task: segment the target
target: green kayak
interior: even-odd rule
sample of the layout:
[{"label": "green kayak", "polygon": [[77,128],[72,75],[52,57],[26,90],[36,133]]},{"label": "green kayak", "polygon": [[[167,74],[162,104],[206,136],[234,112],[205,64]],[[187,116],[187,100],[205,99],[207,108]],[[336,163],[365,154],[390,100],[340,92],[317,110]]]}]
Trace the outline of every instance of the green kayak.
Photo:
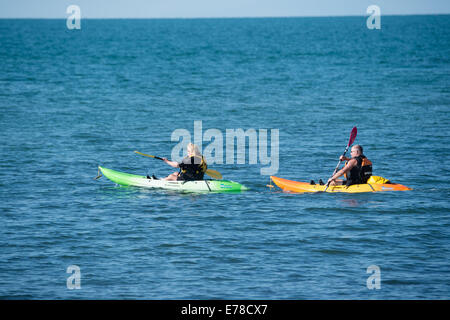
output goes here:
[{"label": "green kayak", "polygon": [[231,192],[238,192],[247,190],[249,189],[239,183],[227,180],[210,180],[188,181],[170,181],[148,178],[144,176],[125,173],[109,169],[100,166],[98,167],[102,174],[110,180],[120,185],[141,187],[148,188],[155,188],[179,191],[184,192],[197,192],[201,193],[208,192],[218,193]]}]

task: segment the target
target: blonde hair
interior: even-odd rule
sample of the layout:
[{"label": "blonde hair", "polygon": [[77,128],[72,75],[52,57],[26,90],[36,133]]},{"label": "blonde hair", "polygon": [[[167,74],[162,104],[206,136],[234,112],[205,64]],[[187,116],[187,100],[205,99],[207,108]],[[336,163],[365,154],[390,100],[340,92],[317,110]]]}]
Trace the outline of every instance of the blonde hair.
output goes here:
[{"label": "blonde hair", "polygon": [[188,156],[195,156],[202,157],[202,154],[201,154],[197,145],[190,143],[187,146],[187,150]]},{"label": "blonde hair", "polygon": [[[203,157],[199,150],[198,146],[194,144],[190,143],[187,145],[187,149],[188,157],[195,157],[194,163],[198,164],[203,164],[204,170],[205,172],[207,167],[206,161]],[[200,160],[197,159],[199,158],[201,159],[201,162],[199,163],[196,162],[200,161]]]}]

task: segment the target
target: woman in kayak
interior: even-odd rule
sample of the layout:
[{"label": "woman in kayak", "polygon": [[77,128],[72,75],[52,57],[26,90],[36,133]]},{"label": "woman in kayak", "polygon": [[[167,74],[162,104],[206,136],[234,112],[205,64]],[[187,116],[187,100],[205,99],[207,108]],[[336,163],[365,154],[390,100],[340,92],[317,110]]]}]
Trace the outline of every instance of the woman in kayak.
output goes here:
[{"label": "woman in kayak", "polygon": [[163,161],[169,165],[175,168],[180,168],[180,172],[175,172],[164,178],[161,180],[176,181],[183,181],[203,180],[204,174],[207,170],[207,166],[206,162],[204,158],[199,151],[198,147],[192,143],[188,143],[187,149],[188,155],[183,159],[181,163],[175,161],[171,161],[166,158],[163,158]]},{"label": "woman in kayak", "polygon": [[[351,149],[351,159],[341,155],[340,160],[343,161],[347,161],[346,165],[329,179],[327,183],[331,186],[340,185],[344,184],[348,186],[355,184],[365,184],[372,174],[372,164],[370,160],[366,158],[363,154],[363,150],[362,146],[358,145],[354,145]],[[346,180],[335,180],[343,175],[345,174]]]}]

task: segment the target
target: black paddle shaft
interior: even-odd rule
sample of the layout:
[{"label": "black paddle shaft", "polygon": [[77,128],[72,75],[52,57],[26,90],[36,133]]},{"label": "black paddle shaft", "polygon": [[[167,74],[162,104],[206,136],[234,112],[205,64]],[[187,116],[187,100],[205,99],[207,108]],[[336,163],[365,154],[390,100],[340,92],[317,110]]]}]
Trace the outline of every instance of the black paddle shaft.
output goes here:
[{"label": "black paddle shaft", "polygon": [[[351,130],[349,141],[345,150],[342,156],[345,156],[351,144],[353,144],[353,143],[356,138],[357,132],[357,128],[355,127],[357,126],[353,127],[352,132]],[[331,177],[332,178],[336,173],[342,161],[340,159]],[[326,192],[330,183],[328,181],[325,191]]]},{"label": "black paddle shaft", "polygon": [[[335,169],[332,175],[330,176],[333,177],[335,175],[342,161],[340,159],[338,163],[338,164]],[[342,153],[342,157],[343,155],[344,157],[347,152],[349,147],[349,145],[348,145],[345,150],[343,154]],[[326,186],[325,192],[326,192],[330,183],[328,182]]]},{"label": "black paddle shaft", "polygon": [[[331,177],[334,176],[334,175],[337,171],[342,161],[340,159],[339,162],[334,171]],[[343,158],[346,154],[348,150],[349,146],[347,146],[343,154],[342,153]]]}]

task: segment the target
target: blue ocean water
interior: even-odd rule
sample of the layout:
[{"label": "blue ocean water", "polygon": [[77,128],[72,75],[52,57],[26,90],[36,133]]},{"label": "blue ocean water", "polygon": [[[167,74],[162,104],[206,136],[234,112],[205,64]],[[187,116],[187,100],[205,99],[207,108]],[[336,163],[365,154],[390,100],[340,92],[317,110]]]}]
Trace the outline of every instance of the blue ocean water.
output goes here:
[{"label": "blue ocean water", "polygon": [[[0,226],[0,298],[7,299],[448,299],[450,295],[449,141],[450,113],[450,15],[434,16],[382,16],[382,30],[367,30],[365,17],[316,18],[120,20],[82,20],[82,30],[67,30],[66,20],[0,20]],[[266,188],[270,178],[260,174],[261,164],[211,164],[226,178],[243,183],[251,189],[241,194],[185,194],[117,186],[105,178],[95,181],[98,165],[130,173],[165,175],[174,171],[164,163],[133,154],[133,150],[168,157],[176,143],[170,140],[175,129],[194,130],[194,121],[202,121],[203,130],[216,129],[225,134],[226,129],[279,129],[279,168],[276,176],[301,181],[328,179],[345,147],[351,127],[358,126],[357,140],[374,164],[374,173],[415,189],[411,191],[367,194],[292,194]],[[67,288],[68,266],[80,266],[82,288],[71,290]],[[367,268],[372,265],[379,266],[381,288],[369,290]]]}]

